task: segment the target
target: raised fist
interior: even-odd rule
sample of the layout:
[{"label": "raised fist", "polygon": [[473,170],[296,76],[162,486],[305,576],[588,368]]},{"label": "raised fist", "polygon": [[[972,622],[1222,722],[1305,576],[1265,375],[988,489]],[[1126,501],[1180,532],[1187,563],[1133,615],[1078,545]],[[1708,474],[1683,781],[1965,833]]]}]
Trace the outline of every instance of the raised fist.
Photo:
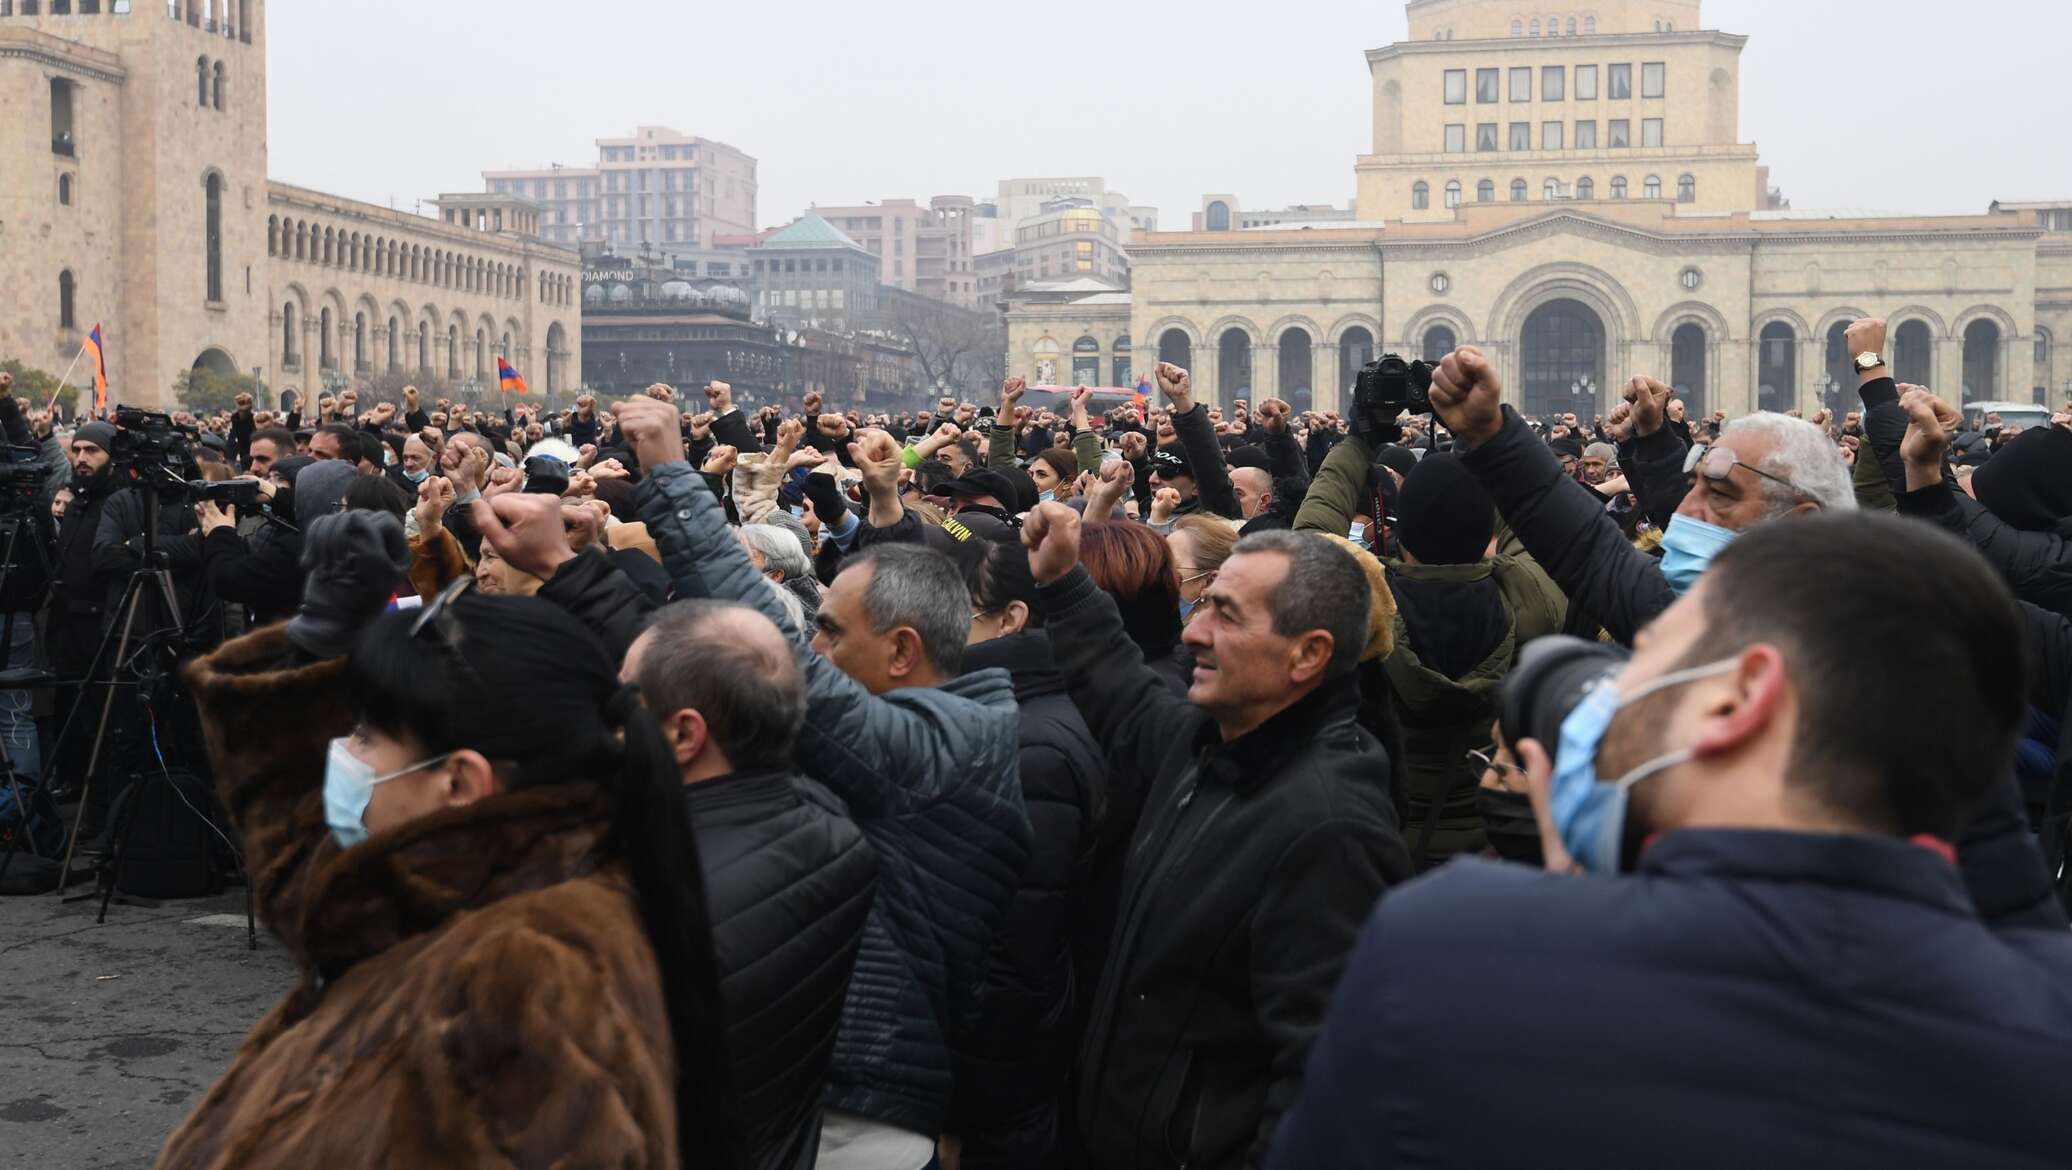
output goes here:
[{"label": "raised fist", "polygon": [[1256,416],[1264,430],[1271,434],[1281,434],[1286,432],[1291,409],[1288,403],[1277,398],[1269,398],[1259,404]]},{"label": "raised fist", "polygon": [[1053,502],[1042,502],[1024,518],[1022,533],[1023,542],[1029,551],[1029,563],[1032,576],[1038,584],[1050,584],[1068,574],[1078,564],[1081,533],[1081,516],[1069,505]]},{"label": "raised fist", "polygon": [[[1493,366],[1478,348],[1463,345],[1442,360],[1433,374],[1430,395],[1435,415],[1468,447],[1476,447],[1494,437],[1502,427],[1502,385]],[[1326,414],[1335,428],[1336,417]]]},{"label": "raised fist", "polygon": [[1932,478],[1939,478],[1941,464],[1954,432],[1962,425],[1958,410],[1921,386],[1900,385],[1901,407],[1908,417],[1909,425],[1901,444],[1902,457],[1909,467],[1909,481],[1913,480],[1912,469],[1916,466],[1935,469]]},{"label": "raised fist", "polygon": [[[1846,357],[1852,364],[1857,356],[1866,353],[1873,353],[1885,358],[1888,327],[1886,320],[1879,318],[1864,318],[1853,322],[1845,331]],[[1874,370],[1873,376],[1884,376],[1883,370]]]},{"label": "raised fist", "polygon": [[706,385],[704,392],[711,406],[712,414],[723,414],[733,409],[732,392],[730,384],[715,379]]},{"label": "raised fist", "polygon": [[1000,400],[1002,413],[1009,413],[1026,393],[1026,381],[1022,376],[1016,375],[1007,379],[1003,385]]},{"label": "raised fist", "polygon": [[1644,376],[1634,376],[1624,390],[1624,400],[1630,404],[1635,434],[1642,437],[1652,435],[1659,431],[1667,419],[1669,403],[1673,396],[1673,390],[1658,381]]},{"label": "raised fist", "polygon": [[1191,375],[1187,370],[1171,363],[1160,361],[1155,368],[1155,377],[1162,395],[1173,410],[1184,412],[1191,409],[1193,405]]}]

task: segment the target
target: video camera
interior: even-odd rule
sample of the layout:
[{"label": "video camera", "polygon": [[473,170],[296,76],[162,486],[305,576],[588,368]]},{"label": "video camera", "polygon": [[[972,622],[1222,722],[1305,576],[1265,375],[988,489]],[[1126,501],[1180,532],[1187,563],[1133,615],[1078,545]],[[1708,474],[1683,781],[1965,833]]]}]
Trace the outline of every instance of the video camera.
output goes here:
[{"label": "video camera", "polygon": [[1396,354],[1386,353],[1362,369],[1357,376],[1355,391],[1354,420],[1356,426],[1364,421],[1375,431],[1392,426],[1401,413],[1423,414],[1431,412],[1429,393],[1433,367],[1424,361],[1407,362]]},{"label": "video camera", "polygon": [[[193,426],[176,423],[168,414],[129,407],[118,407],[114,421],[117,431],[111,456],[118,466],[133,469],[160,467],[176,473],[189,472],[194,466],[193,444],[199,441],[199,430]],[[182,473],[182,479],[191,477]]]},{"label": "video camera", "polygon": [[6,446],[0,448],[0,486],[0,518],[11,518],[40,511],[43,506],[43,491],[49,471],[42,465],[40,449],[32,446]]}]

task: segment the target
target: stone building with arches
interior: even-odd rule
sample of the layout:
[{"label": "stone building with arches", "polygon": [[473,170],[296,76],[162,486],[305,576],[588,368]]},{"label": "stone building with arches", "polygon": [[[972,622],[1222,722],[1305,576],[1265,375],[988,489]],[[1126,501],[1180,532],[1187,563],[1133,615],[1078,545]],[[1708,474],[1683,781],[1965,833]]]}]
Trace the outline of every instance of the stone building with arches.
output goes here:
[{"label": "stone building with arches", "polygon": [[[484,367],[493,393],[495,353],[509,355],[536,389],[573,387],[580,374],[579,262],[575,252],[539,242],[514,200],[510,218],[455,221],[417,216],[268,180],[265,0],[0,0],[0,135],[0,277],[10,294],[11,312],[0,316],[0,355],[62,374],[97,323],[107,346],[111,391],[117,403],[169,409],[177,375],[195,368],[257,375],[272,398],[402,368],[465,383]],[[416,362],[414,330],[423,337],[426,361]]]},{"label": "stone building with arches", "polygon": [[1891,319],[1894,372],[1957,401],[2072,398],[2072,201],[1994,204],[1976,216],[1794,212],[1770,189],[1753,144],[1737,142],[1739,57],[1747,38],[1703,29],[1698,0],[1606,0],[1525,7],[1503,0],[1412,0],[1409,40],[1367,53],[1375,123],[1372,152],[1358,160],[1355,218],[1270,226],[1153,234],[1132,243],[1132,292],[1079,306],[1011,305],[1009,372],[1032,375],[1045,318],[1079,308],[1087,337],[1125,330],[1136,352],[1190,365],[1199,394],[1214,402],[1279,395],[1307,408],[1341,408],[1358,367],[1382,350],[1431,359],[1469,342],[1492,354],[1513,404],[1530,414],[1602,412],[1634,373],[1662,378],[1700,410],[1847,408],[1855,397],[1842,332],[1859,315]]}]

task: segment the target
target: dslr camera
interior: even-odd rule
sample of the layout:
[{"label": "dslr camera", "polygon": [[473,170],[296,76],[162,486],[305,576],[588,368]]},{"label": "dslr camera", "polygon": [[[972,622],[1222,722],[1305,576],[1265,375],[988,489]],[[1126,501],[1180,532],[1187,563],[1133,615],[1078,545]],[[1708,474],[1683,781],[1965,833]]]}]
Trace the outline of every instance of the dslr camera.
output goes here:
[{"label": "dslr camera", "polygon": [[1352,421],[1356,435],[1385,434],[1394,427],[1395,421],[1402,413],[1422,414],[1431,412],[1429,392],[1433,367],[1424,361],[1407,362],[1397,354],[1387,352],[1360,370],[1356,380]]},{"label": "dslr camera", "polygon": [[1618,646],[1563,635],[1538,638],[1525,647],[1501,689],[1498,709],[1500,730],[1506,743],[1514,745],[1526,738],[1536,739],[1552,757],[1558,752],[1562,724],[1591,691],[1610,682],[1626,664],[1631,654]]}]

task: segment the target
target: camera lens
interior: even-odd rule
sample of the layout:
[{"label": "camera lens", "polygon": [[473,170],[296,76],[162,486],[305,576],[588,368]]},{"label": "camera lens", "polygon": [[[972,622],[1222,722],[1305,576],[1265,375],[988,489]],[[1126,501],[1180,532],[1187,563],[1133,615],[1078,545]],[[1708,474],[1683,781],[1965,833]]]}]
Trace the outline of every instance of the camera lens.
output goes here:
[{"label": "camera lens", "polygon": [[1630,655],[1622,647],[1566,636],[1539,638],[1525,648],[1504,684],[1499,707],[1501,731],[1506,743],[1514,745],[1524,738],[1536,739],[1551,755],[1558,750],[1561,725],[1593,686],[1614,676],[1626,663]]}]

